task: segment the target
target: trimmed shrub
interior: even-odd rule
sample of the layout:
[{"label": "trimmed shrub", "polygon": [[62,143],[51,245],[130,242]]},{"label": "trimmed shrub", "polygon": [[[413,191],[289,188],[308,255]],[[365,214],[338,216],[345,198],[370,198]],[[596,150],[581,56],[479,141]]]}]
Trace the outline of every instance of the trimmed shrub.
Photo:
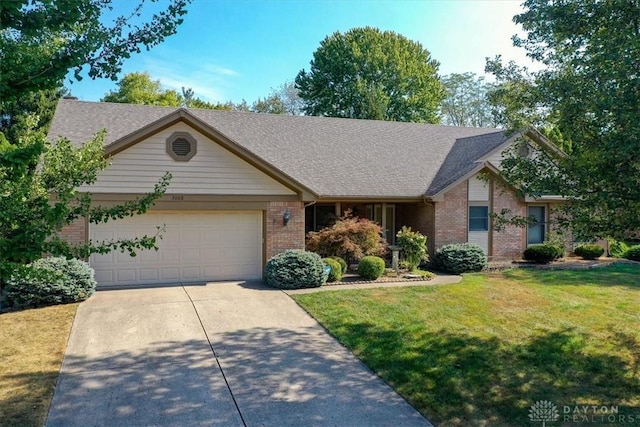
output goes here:
[{"label": "trimmed shrub", "polygon": [[323,258],[322,260],[326,265],[330,267],[330,271],[326,282],[336,282],[341,280],[342,276],[342,267],[338,261],[332,258]]},{"label": "trimmed shrub", "polygon": [[86,262],[76,259],[67,259],[63,257],[51,257],[40,259],[15,271],[7,282],[3,298],[6,305],[13,308],[27,308],[69,303],[82,301],[88,298],[95,292],[96,284],[94,276],[94,271]]},{"label": "trimmed shrub", "polygon": [[455,274],[459,274],[467,272],[475,272],[480,271],[487,266],[487,259],[482,248],[475,244],[467,243],[461,244],[451,244],[445,245],[437,250],[432,258],[431,266],[436,269]]},{"label": "trimmed shrub", "polygon": [[585,244],[575,248],[574,253],[584,259],[589,260],[597,259],[604,254],[604,248],[598,245],[594,244]]},{"label": "trimmed shrub", "polygon": [[326,280],[325,269],[325,265],[319,255],[302,250],[287,250],[269,259],[266,264],[264,276],[265,283],[269,286],[280,289],[293,289],[318,287],[324,284]]},{"label": "trimmed shrub", "polygon": [[347,272],[348,266],[345,260],[342,258],[338,256],[332,256],[328,258],[330,258],[335,260],[340,264],[341,268],[341,274],[343,275]]},{"label": "trimmed shrub", "polygon": [[536,244],[528,247],[523,253],[523,258],[526,260],[536,262],[534,263],[546,264],[561,257],[561,255],[557,247],[551,245],[545,244]]},{"label": "trimmed shrub", "polygon": [[358,274],[362,277],[368,280],[374,280],[380,277],[385,271],[385,262],[382,258],[375,256],[364,256],[358,266]]},{"label": "trimmed shrub", "polygon": [[624,255],[624,258],[635,261],[640,261],[640,245],[634,245],[627,250]]},{"label": "trimmed shrub", "polygon": [[396,236],[397,245],[401,247],[405,260],[408,264],[408,269],[412,271],[418,268],[421,262],[428,259],[426,243],[427,243],[427,237],[416,231],[417,232],[412,231],[410,227],[403,226]]},{"label": "trimmed shrub", "polygon": [[609,247],[609,256],[616,258],[624,258],[625,254],[629,249],[629,247],[626,243],[622,241],[618,241],[614,239],[608,239]]},{"label": "trimmed shrub", "polygon": [[386,248],[386,241],[381,237],[382,231],[381,227],[374,222],[363,218],[353,217],[348,213],[342,217],[332,226],[316,232],[308,232],[306,246],[307,250],[317,253],[323,257],[328,257],[332,255],[336,255],[342,257],[349,263],[357,262],[365,256],[370,255],[383,255]]}]

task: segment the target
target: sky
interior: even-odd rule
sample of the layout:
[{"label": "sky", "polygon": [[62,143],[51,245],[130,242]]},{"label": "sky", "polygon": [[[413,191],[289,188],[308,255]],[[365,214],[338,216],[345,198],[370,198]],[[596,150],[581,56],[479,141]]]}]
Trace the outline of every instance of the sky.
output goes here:
[{"label": "sky", "polygon": [[[522,66],[531,64],[522,50],[512,46],[511,37],[522,30],[512,22],[513,16],[521,11],[519,0],[260,0],[192,0],[183,23],[175,34],[151,50],[132,55],[124,64],[120,77],[127,73],[146,71],[166,89],[192,88],[196,96],[211,102],[240,101],[244,99],[250,104],[288,81],[292,81],[301,69],[309,70],[309,62],[323,39],[337,31],[344,33],[352,28],[368,26],[395,32],[422,44],[440,64],[439,74],[471,72],[484,76],[485,58],[500,55],[506,60],[513,60]],[[82,100],[97,101],[116,86],[112,80],[84,78],[81,82],[66,83],[72,94]],[[126,14],[136,2],[129,0],[113,0],[116,14]],[[166,0],[160,0],[159,5],[167,5]]]}]

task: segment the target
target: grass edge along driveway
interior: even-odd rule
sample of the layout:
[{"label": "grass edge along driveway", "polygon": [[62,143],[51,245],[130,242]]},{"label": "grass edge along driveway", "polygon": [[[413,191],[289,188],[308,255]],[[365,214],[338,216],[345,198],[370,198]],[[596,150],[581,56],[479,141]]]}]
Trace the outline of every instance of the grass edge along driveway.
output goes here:
[{"label": "grass edge along driveway", "polygon": [[612,405],[635,406],[635,413],[640,414],[640,265],[618,265],[602,268],[563,271],[523,269],[465,275],[462,283],[453,285],[328,292],[294,295],[294,299],[358,357],[436,425],[533,425],[528,416],[531,405],[540,400],[549,401],[559,407],[560,417],[553,425],[576,425],[562,414],[564,406],[585,405]]},{"label": "grass edge along driveway", "polygon": [[0,378],[0,425],[4,427],[15,426],[40,426],[44,424],[56,384],[73,321],[79,304],[69,304],[0,314]]}]

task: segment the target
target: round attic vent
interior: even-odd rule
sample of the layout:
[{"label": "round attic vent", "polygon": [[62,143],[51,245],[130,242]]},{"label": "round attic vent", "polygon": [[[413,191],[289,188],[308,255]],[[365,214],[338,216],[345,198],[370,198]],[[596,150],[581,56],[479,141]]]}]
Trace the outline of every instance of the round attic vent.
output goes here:
[{"label": "round attic vent", "polygon": [[174,132],[167,140],[167,152],[175,161],[189,161],[196,153],[196,141],[189,133],[183,132]]}]

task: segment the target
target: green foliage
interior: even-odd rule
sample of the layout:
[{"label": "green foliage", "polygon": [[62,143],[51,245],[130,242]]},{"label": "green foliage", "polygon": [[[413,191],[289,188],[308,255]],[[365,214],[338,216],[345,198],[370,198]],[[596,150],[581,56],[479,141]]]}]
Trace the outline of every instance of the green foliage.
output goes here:
[{"label": "green foliage", "polygon": [[402,252],[406,261],[407,261],[409,270],[413,270],[417,268],[422,261],[428,260],[428,256],[426,244],[428,238],[417,231],[412,231],[410,227],[403,226],[396,236],[396,244],[402,248]]},{"label": "green foliage", "polygon": [[133,53],[139,53],[142,48],[150,49],[174,33],[183,20],[189,0],[169,0],[166,10],[154,11],[146,22],[144,2],[130,4],[130,10],[123,15],[113,17],[110,25],[106,15],[111,15],[113,6],[110,0],[68,0],[63,3],[41,0],[3,1],[1,6],[2,30],[0,34],[0,101],[13,101],[42,90],[57,89],[69,71],[73,68],[76,80],[81,80],[80,72],[86,67],[89,78],[115,78],[121,70],[123,62]]},{"label": "green foliage", "polygon": [[421,44],[391,31],[381,31],[375,28],[367,27],[352,29],[343,34],[338,32],[326,37],[314,53],[309,72],[301,70],[295,80],[300,96],[305,102],[304,110],[306,114],[336,117],[435,123],[439,122],[438,107],[445,95],[443,86],[437,75],[439,64]]},{"label": "green foliage", "polygon": [[93,253],[105,253],[117,249],[135,255],[137,249],[147,249],[155,247],[155,236],[144,236],[129,240],[117,240],[101,242],[91,242],[73,245],[61,239],[58,234],[63,227],[82,217],[86,218],[92,223],[101,223],[143,213],[159,198],[163,195],[169,183],[170,175],[164,175],[151,193],[119,205],[107,206],[92,205],[90,194],[76,192],[77,187],[95,182],[98,172],[107,167],[108,163],[104,157],[103,142],[104,134],[100,134],[79,148],[73,146],[68,140],[62,139],[55,143],[49,143],[41,133],[29,131],[15,144],[3,143],[0,152],[0,285],[20,266],[31,262],[47,254],[81,258],[86,258]]},{"label": "green foliage", "polygon": [[488,96],[489,91],[493,88],[492,84],[485,82],[484,77],[478,76],[474,73],[466,72],[468,73],[458,74],[454,73],[443,77],[443,82],[446,92],[446,97],[443,101],[440,110],[443,117],[443,123],[449,125],[457,126],[490,127],[495,126]]},{"label": "green foliage", "polygon": [[163,89],[159,80],[153,80],[148,72],[135,72],[126,74],[117,84],[117,90],[113,90],[106,94],[100,101],[104,102],[125,103],[136,104],[180,107],[184,102],[184,97],[175,90]]},{"label": "green foliage", "polygon": [[631,247],[625,252],[624,257],[624,258],[635,261],[640,261],[640,245],[636,245]]},{"label": "green foliage", "polygon": [[326,280],[325,271],[325,265],[319,255],[314,253],[301,250],[287,250],[275,256],[268,260],[265,269],[264,277],[265,283],[269,286],[280,289],[293,289],[318,287],[324,284]]},{"label": "green foliage", "polygon": [[609,248],[609,256],[616,258],[623,258],[629,247],[625,242],[616,240],[611,238],[607,239]]},{"label": "green foliage", "polygon": [[604,254],[604,248],[598,245],[594,244],[585,244],[575,248],[574,253],[584,259],[589,260],[597,259]]},{"label": "green foliage", "polygon": [[523,252],[523,258],[526,260],[531,261],[542,264],[546,264],[557,259],[561,257],[559,253],[558,248],[552,245],[544,244],[537,244],[531,245]]},{"label": "green foliage", "polygon": [[302,115],[304,104],[300,97],[298,89],[295,87],[295,83],[287,81],[277,88],[272,88],[270,94],[264,98],[260,98],[251,105],[251,112],[262,113],[296,115]]},{"label": "green foliage", "polygon": [[325,264],[331,268],[326,282],[339,282],[341,279],[343,274],[342,267],[338,261],[332,258],[323,258],[322,260]]},{"label": "green foliage", "polygon": [[338,256],[331,256],[328,258],[331,258],[337,261],[341,267],[341,274],[343,275],[347,272],[348,266],[345,260],[342,258]]},{"label": "green foliage", "polygon": [[25,94],[19,98],[11,100],[4,100],[0,99],[0,130],[8,140],[15,141],[32,127],[35,119],[35,128],[40,130],[46,132],[51,121],[57,104],[59,99],[67,94],[67,90],[62,88],[55,88],[38,91],[33,93]]},{"label": "green foliage", "polygon": [[375,280],[383,274],[385,270],[385,262],[382,258],[375,256],[364,256],[360,261],[358,265],[358,275],[368,280]]},{"label": "green foliage", "polygon": [[487,259],[481,247],[475,244],[467,243],[461,244],[449,244],[443,246],[436,251],[431,261],[431,266],[436,269],[455,274],[480,271],[487,266]]},{"label": "green foliage", "polygon": [[[640,80],[636,78],[638,68],[635,59],[640,56],[640,38],[638,34],[640,7],[637,1],[612,1],[570,0],[559,2],[528,0],[523,3],[524,12],[514,17],[514,22],[523,26],[526,38],[514,37],[514,45],[525,48],[529,57],[542,63],[539,71],[533,72],[509,64],[505,66],[499,58],[488,62],[486,69],[496,75],[504,117],[503,124],[513,130],[525,129],[529,124],[545,129],[544,134],[568,151],[568,156],[546,156],[503,163],[503,178],[530,196],[546,194],[561,195],[568,201],[560,210],[559,224],[572,230],[581,239],[594,239],[608,237],[623,240],[640,228],[640,146],[640,124],[637,107],[640,103]],[[624,180],[619,172],[624,170]]]},{"label": "green foliage", "polygon": [[335,255],[342,257],[349,263],[356,262],[364,256],[371,255],[381,255],[385,252],[386,242],[381,236],[382,231],[380,226],[374,222],[363,218],[354,217],[348,214],[336,221],[333,226],[324,229],[317,232],[309,232],[306,245],[308,251],[315,252],[325,257]]},{"label": "green foliage", "polygon": [[86,299],[94,293],[96,285],[93,269],[85,262],[77,259],[67,259],[63,257],[53,257],[49,258],[43,258],[16,270],[9,279],[3,297],[7,306],[14,308],[26,308],[68,303],[81,301]]},{"label": "green foliage", "polygon": [[563,258],[566,254],[566,247],[565,247],[567,240],[566,234],[557,230],[551,230],[547,235],[543,243],[547,245],[553,246],[556,250],[557,256],[556,254],[556,259]]}]

